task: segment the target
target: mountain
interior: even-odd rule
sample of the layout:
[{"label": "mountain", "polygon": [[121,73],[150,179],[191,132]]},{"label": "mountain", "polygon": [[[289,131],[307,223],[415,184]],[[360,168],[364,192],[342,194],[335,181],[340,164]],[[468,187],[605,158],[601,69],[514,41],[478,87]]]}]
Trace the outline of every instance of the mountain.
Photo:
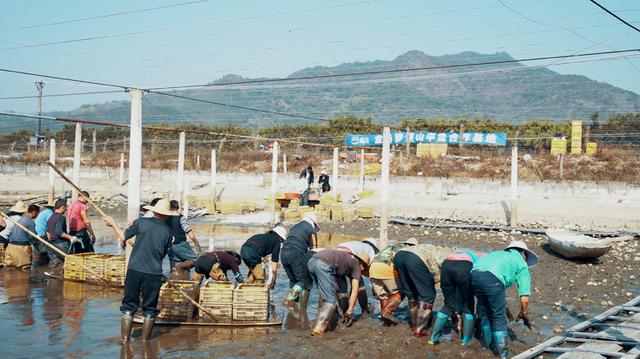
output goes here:
[{"label": "mountain", "polygon": [[[543,67],[529,66],[516,62],[489,65],[441,68],[446,66],[486,62],[513,61],[508,53],[482,54],[471,52],[440,56],[430,56],[414,49],[392,60],[346,63],[333,67],[321,66],[306,68],[291,74],[290,78],[309,77],[373,71],[437,67],[431,70],[382,73],[321,79],[269,82],[240,85],[221,85],[254,80],[235,75],[228,75],[211,82],[212,86],[207,88],[172,91],[171,94],[238,106],[307,116],[324,119],[339,115],[352,115],[370,117],[376,122],[392,124],[406,118],[431,117],[490,117],[511,122],[517,122],[532,119],[549,119],[559,121],[576,118],[587,120],[591,112],[598,111],[603,119],[613,113],[640,112],[640,98],[638,94],[578,75],[562,75]],[[252,127],[259,127],[288,123],[317,123],[312,119],[303,119],[256,112],[243,109],[187,100],[155,94],[145,94],[143,114],[145,122],[171,122],[182,121],[217,124],[228,123]],[[95,119],[127,119],[130,111],[128,101],[115,101],[109,103],[86,105],[63,115],[72,117]]]}]

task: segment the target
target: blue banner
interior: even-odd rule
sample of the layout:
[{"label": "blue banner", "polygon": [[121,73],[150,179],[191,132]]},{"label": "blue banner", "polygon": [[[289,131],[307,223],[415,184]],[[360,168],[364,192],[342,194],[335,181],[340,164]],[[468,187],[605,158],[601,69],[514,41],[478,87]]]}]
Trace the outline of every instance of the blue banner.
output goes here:
[{"label": "blue banner", "polygon": [[[455,144],[461,143],[459,132],[410,132],[410,143],[428,143]],[[463,143],[470,145],[487,145],[506,146],[507,133],[501,133],[463,132]],[[382,146],[382,134],[375,134],[351,135],[345,136],[345,146],[353,147],[374,146]],[[406,144],[407,138],[406,132],[393,132],[391,135],[391,144],[394,145]]]}]

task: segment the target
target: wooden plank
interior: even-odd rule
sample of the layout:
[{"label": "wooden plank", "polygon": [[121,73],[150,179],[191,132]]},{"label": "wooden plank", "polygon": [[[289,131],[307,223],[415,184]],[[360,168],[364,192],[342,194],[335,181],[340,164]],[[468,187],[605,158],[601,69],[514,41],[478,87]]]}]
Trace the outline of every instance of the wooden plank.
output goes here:
[{"label": "wooden plank", "polygon": [[635,345],[638,343],[634,341],[626,341],[606,340],[590,339],[580,338],[576,338],[568,337],[564,339],[565,342],[576,343],[599,343],[606,344],[608,343],[622,345]]},{"label": "wooden plank", "polygon": [[[606,340],[608,339],[622,341],[634,341],[624,336],[620,336],[613,334],[604,332],[598,333],[575,332],[569,332],[568,334],[572,335],[572,336],[585,338],[602,339]],[[636,341],[635,342],[635,343],[640,345],[640,342]]]},{"label": "wooden plank", "polygon": [[640,312],[640,307],[636,306],[630,306],[624,305],[623,308],[624,310],[629,311]]},{"label": "wooden plank", "polygon": [[634,323],[629,323],[626,322],[622,323],[616,323],[612,324],[600,323],[594,323],[593,326],[598,327],[609,327],[614,329],[617,328],[625,328],[637,330],[640,330],[640,324]]},{"label": "wooden plank", "polygon": [[572,348],[553,347],[549,347],[544,350],[548,352],[565,353],[589,353],[598,354],[610,357],[623,357],[626,353],[618,352],[613,352],[601,350],[592,349]]}]

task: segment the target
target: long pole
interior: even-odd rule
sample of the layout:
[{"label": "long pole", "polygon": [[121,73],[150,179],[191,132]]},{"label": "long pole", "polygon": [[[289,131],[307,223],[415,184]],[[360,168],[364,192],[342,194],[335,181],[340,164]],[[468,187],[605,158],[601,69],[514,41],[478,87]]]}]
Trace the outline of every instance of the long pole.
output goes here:
[{"label": "long pole", "polygon": [[337,199],[339,184],[338,185],[339,167],[339,149],[334,147],[333,152],[333,168],[332,175],[333,179],[332,192],[334,192]]},{"label": "long pole", "polygon": [[[128,191],[127,218],[128,224],[138,219],[141,199],[141,181],[142,159],[142,106],[143,92],[137,88],[130,91],[131,99],[130,132],[129,138],[130,142],[129,151]],[[127,266],[133,246],[132,240],[128,240],[125,252],[125,262]]]},{"label": "long pole", "polygon": [[517,206],[518,168],[518,136],[517,134],[512,147],[511,166],[511,199],[510,222],[510,226],[514,228],[517,224],[518,211]]},{"label": "long pole", "polygon": [[185,292],[176,285],[175,281],[171,280],[168,280],[168,283],[176,290],[186,299],[192,304],[198,308],[201,311],[206,314],[215,321],[219,321],[219,318],[215,316],[212,312],[205,308],[197,302],[192,298]]},{"label": "long pole", "polygon": [[[27,228],[4,213],[0,212],[1,215],[7,220],[13,222],[16,226],[24,231],[32,237],[44,244],[58,254],[64,258],[65,258],[69,255],[64,252],[49,242],[41,238]],[[77,264],[100,280],[106,283],[110,282],[108,280],[80,262],[77,263]]]},{"label": "long pole", "polygon": [[[74,183],[80,183],[80,167],[81,163],[82,143],[82,124],[77,121],[75,128],[74,156],[73,159],[73,177]],[[73,192],[72,197],[73,201],[77,200],[78,194]]]},{"label": "long pole", "polygon": [[[51,168],[49,168],[48,185],[49,185],[48,198],[49,203],[53,203],[52,202],[55,195],[55,171]],[[50,139],[50,147],[49,162],[55,165],[56,159],[56,143],[55,139]]]},{"label": "long pole", "polygon": [[271,184],[271,196],[272,200],[271,207],[271,221],[274,226],[278,221],[276,215],[276,210],[275,202],[276,204],[277,181],[277,172],[279,145],[277,141],[275,141],[272,146],[272,161]]},{"label": "long pole", "polygon": [[389,198],[389,178],[390,148],[391,136],[389,127],[385,127],[383,131],[382,167],[381,182],[381,194],[380,237],[379,235],[380,248],[386,248],[388,241],[388,224],[389,210],[388,206]]},{"label": "long pole", "polygon": [[176,196],[181,205],[183,204],[183,199],[184,177],[185,155],[185,151],[186,135],[184,131],[180,132],[179,139],[179,153],[177,174],[176,183]]},{"label": "long pole", "polygon": [[[42,80],[35,82],[35,83],[38,93],[38,116],[42,116],[42,96],[43,88],[46,84]],[[42,133],[42,129],[41,124],[42,119],[38,118],[38,126],[36,136],[38,136]]]}]

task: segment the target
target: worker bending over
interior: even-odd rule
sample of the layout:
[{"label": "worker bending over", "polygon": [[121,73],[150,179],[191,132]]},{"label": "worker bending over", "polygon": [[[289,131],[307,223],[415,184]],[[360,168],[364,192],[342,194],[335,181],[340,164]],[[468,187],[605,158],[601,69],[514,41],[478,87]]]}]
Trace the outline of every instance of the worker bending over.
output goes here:
[{"label": "worker bending over", "polygon": [[269,287],[274,289],[276,281],[276,275],[280,258],[281,243],[287,238],[287,230],[281,225],[276,225],[273,229],[265,233],[253,235],[241,246],[240,254],[245,264],[249,269],[247,277],[247,283],[264,284],[266,279],[263,263],[263,259],[267,256],[271,256],[272,278]]},{"label": "worker bending over", "polygon": [[210,278],[216,281],[229,281],[226,274],[229,270],[233,273],[235,281],[238,283],[244,283],[239,267],[241,260],[240,254],[234,251],[211,251],[213,252],[208,252],[198,257],[195,262],[191,261],[187,261],[190,265],[187,269],[194,268],[195,273],[194,277],[194,281],[201,282],[203,278]]},{"label": "worker bending over", "polygon": [[[379,251],[377,246],[377,242],[375,238],[368,238],[362,241],[350,241],[338,245],[337,249],[343,250],[356,255],[366,254],[372,260]],[[359,285],[358,302],[363,313],[372,314],[373,310],[368,307],[368,300],[365,283],[362,277],[361,277]],[[343,311],[345,311],[347,306],[349,289],[347,282],[341,282],[339,287],[338,302]]]},{"label": "worker bending over", "polygon": [[282,246],[281,256],[282,264],[289,279],[290,287],[290,291],[286,299],[287,304],[299,300],[300,295],[308,296],[311,289],[312,284],[306,280],[304,269],[304,256],[309,250],[317,247],[317,238],[316,233],[320,230],[314,213],[309,212],[304,214],[303,219],[292,227],[288,233],[287,238]]},{"label": "worker bending over", "polygon": [[[192,264],[186,260],[196,261],[197,255],[187,241],[188,237],[194,245],[197,252],[202,251],[195,234],[192,229],[188,224],[186,216],[179,214],[178,215],[168,217],[165,222],[170,229],[174,239],[169,252],[170,266],[178,270],[185,270]],[[178,213],[180,207],[179,202],[175,200],[171,200],[170,203],[172,212]]]}]

